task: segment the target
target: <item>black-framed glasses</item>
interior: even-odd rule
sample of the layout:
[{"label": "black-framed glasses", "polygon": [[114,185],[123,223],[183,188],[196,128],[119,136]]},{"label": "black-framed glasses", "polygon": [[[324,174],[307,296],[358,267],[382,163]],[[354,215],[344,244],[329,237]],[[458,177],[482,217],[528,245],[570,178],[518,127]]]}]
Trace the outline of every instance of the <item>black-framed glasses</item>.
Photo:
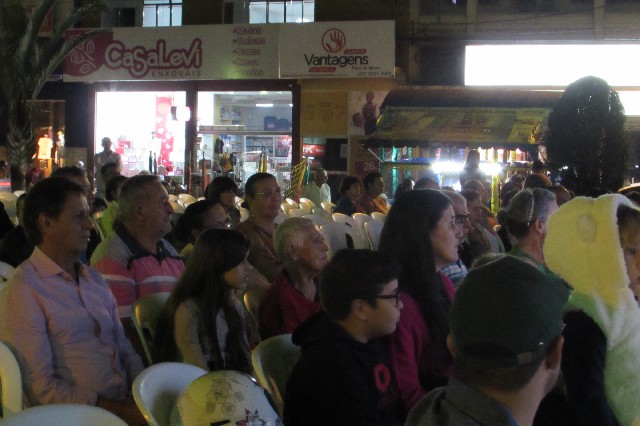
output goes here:
[{"label": "black-framed glasses", "polygon": [[463,225],[468,219],[470,215],[469,213],[465,214],[456,214],[455,217],[455,223],[459,225]]},{"label": "black-framed glasses", "polygon": [[396,293],[385,295],[379,295],[374,298],[378,299],[391,300],[395,300],[395,305],[393,305],[397,307],[399,303],[400,299],[400,293],[398,292],[394,292]]},{"label": "black-framed glasses", "polygon": [[281,188],[278,188],[274,190],[269,190],[261,192],[256,193],[255,195],[258,196],[265,198],[270,198],[276,195],[280,198],[282,196],[282,192]]}]

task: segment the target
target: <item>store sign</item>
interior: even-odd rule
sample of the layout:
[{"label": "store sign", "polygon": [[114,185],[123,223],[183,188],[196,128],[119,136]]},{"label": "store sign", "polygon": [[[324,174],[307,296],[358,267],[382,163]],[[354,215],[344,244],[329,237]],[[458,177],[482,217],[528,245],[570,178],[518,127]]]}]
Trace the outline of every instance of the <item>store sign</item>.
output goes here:
[{"label": "store sign", "polygon": [[314,157],[319,156],[323,156],[326,154],[325,147],[324,145],[311,144],[303,144],[303,155],[306,156],[312,156]]},{"label": "store sign", "polygon": [[[178,80],[255,79],[269,79],[278,78],[278,31],[277,26],[259,25],[219,25],[211,26],[156,28],[114,28],[112,32],[101,34],[83,43],[67,56],[64,66],[64,81]],[[74,30],[66,33],[66,38],[74,38],[81,30]]]},{"label": "store sign", "polygon": [[324,22],[299,25],[282,26],[280,32],[280,48],[281,78],[320,78],[385,77],[394,77],[395,61],[395,25],[393,21],[348,21],[346,22]]},{"label": "store sign", "polygon": [[[67,56],[64,65],[64,80],[68,82],[123,81],[258,79],[328,77],[393,77],[395,61],[394,21],[347,22],[270,25],[222,25],[144,28],[115,28],[110,32],[98,35],[82,43]],[[85,30],[71,30],[64,35],[68,39],[76,37]]]}]

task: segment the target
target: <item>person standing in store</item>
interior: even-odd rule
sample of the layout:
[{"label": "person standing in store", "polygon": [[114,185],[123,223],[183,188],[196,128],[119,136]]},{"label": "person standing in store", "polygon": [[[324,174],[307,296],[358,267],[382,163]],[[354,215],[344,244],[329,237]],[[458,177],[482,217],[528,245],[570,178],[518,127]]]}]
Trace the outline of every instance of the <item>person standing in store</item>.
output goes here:
[{"label": "person standing in store", "polygon": [[320,206],[322,202],[331,202],[331,194],[330,189],[326,182],[328,179],[327,172],[322,168],[317,168],[314,173],[314,180],[304,186],[302,196],[307,198],[314,202],[315,206]]},{"label": "person standing in store", "polygon": [[[102,152],[95,154],[94,159],[94,174],[96,177],[96,185],[98,193],[98,196],[104,194],[105,189],[106,182],[103,177],[101,172],[101,168],[108,163],[117,163],[117,174],[119,174],[122,169],[122,162],[119,154],[111,150],[112,142],[109,137],[104,137],[101,142],[103,148]],[[100,198],[105,198],[104,195]]]}]

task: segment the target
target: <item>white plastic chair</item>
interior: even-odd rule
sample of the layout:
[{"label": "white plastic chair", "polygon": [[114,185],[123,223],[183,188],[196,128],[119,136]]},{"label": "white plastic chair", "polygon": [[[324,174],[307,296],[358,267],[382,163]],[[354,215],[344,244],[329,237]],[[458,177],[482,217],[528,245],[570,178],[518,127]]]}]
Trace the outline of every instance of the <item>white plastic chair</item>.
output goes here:
[{"label": "white plastic chair", "polygon": [[338,251],[341,249],[348,248],[346,236],[347,233],[345,225],[340,223],[334,222],[328,222],[328,223],[321,225],[320,229],[323,235],[323,238],[329,248],[329,254],[331,258]]},{"label": "white plastic chair", "polygon": [[373,220],[373,217],[367,214],[363,213],[354,213],[352,216],[354,220],[358,225],[360,228],[364,230],[364,223]]},{"label": "white plastic chair", "polygon": [[235,197],[234,201],[237,208],[240,209],[242,204],[244,201],[244,199],[240,197],[236,196]]},{"label": "white plastic chair", "polygon": [[330,213],[333,213],[333,210],[336,206],[337,205],[331,202],[323,201],[325,202],[321,202],[321,207],[325,210]]},{"label": "white plastic chair", "polygon": [[364,227],[368,237],[372,250],[377,250],[379,245],[381,233],[384,226],[384,222],[379,220],[372,220],[364,223]]},{"label": "white plastic chair", "polygon": [[346,227],[346,232],[352,237],[354,248],[359,249],[371,249],[370,244],[365,232],[356,222],[353,217],[340,213],[334,213],[332,216],[334,221],[338,223],[344,223]]},{"label": "white plastic chair", "polygon": [[307,214],[302,216],[304,218],[308,219],[312,221],[318,226],[320,226],[331,221],[324,216],[320,216],[315,214]]},{"label": "white plastic chair", "polygon": [[185,210],[184,206],[182,204],[181,205],[179,200],[175,200],[177,201],[169,201],[170,205],[171,205],[174,212],[174,213],[179,214],[183,214]]},{"label": "white plastic chair", "polygon": [[291,208],[293,208],[291,204],[290,204],[285,201],[286,202],[282,202],[280,208],[281,212],[286,214]]},{"label": "white plastic chair", "polygon": [[301,209],[297,208],[290,208],[287,213],[289,217],[301,217],[308,213]]},{"label": "white plastic chair", "polygon": [[36,425],[59,426],[126,426],[125,422],[114,414],[104,409],[94,406],[79,404],[49,404],[28,408],[5,420],[0,421],[0,425],[15,426],[31,426]]},{"label": "white plastic chair", "polygon": [[178,199],[179,201],[181,200],[184,202],[182,203],[190,202],[194,202],[198,200],[193,196],[191,194],[185,193],[183,193],[178,195]]},{"label": "white plastic chair", "polygon": [[239,209],[240,213],[240,221],[243,222],[247,220],[249,218],[250,214],[249,210],[245,208],[241,208]]},{"label": "white plastic chair", "polygon": [[370,215],[362,213],[354,213],[352,216],[357,225],[358,229],[359,234],[360,233],[368,240],[367,234],[363,224],[374,219],[370,216]]},{"label": "white plastic chair", "polygon": [[292,207],[289,208],[300,208],[299,204],[294,200],[290,198],[286,198],[285,201],[287,203]]},{"label": "white plastic chair", "polygon": [[0,342],[0,388],[2,395],[1,399],[3,419],[9,418],[22,411],[22,389],[21,374],[18,363],[14,354],[5,343]]},{"label": "white plastic chair", "polygon": [[305,210],[306,214],[310,214],[315,204],[312,200],[305,198],[300,198],[300,202],[299,203],[300,209]]},{"label": "white plastic chair", "polygon": [[373,219],[374,220],[379,220],[384,222],[386,219],[387,215],[383,213],[377,212],[373,212],[372,211],[371,216]]},{"label": "white plastic chair", "polygon": [[8,281],[14,274],[16,270],[13,266],[5,262],[0,261],[0,281]]},{"label": "white plastic chair", "polygon": [[168,362],[152,365],[139,374],[134,381],[132,388],[133,397],[138,407],[150,426],[168,425],[170,420],[172,410],[179,395],[193,381],[207,373],[207,371],[199,367],[189,364]]},{"label": "white plastic chair", "polygon": [[256,346],[252,352],[251,358],[256,377],[261,386],[269,391],[280,412],[283,413],[284,400],[287,381],[300,356],[300,347],[292,343],[291,334],[285,334],[272,337],[265,340]]},{"label": "white plastic chair", "polygon": [[153,364],[149,343],[144,331],[146,328],[152,340],[155,338],[157,322],[171,292],[159,292],[142,297],[135,301],[132,306],[132,320],[135,328],[140,339],[149,365]]}]

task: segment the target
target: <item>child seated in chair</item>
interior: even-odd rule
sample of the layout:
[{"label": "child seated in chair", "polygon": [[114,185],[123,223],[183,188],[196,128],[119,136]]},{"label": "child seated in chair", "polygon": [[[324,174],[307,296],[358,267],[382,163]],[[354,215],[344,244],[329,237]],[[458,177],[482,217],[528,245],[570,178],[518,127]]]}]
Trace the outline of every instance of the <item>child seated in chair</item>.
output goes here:
[{"label": "child seated in chair", "polygon": [[252,268],[248,261],[249,242],[243,234],[234,230],[210,229],[201,234],[197,241],[184,273],[169,298],[159,321],[154,360],[163,361],[180,361],[198,366],[208,371],[223,370],[235,370],[251,374],[251,349],[257,341],[257,332],[251,328],[240,298],[241,292],[245,290],[248,278]]},{"label": "child seated in chair", "polygon": [[339,251],[323,270],[320,277],[320,300],[325,311],[315,314],[300,325],[293,333],[293,343],[302,347],[302,354],[287,383],[285,398],[284,419],[288,426],[307,425],[400,425],[402,420],[397,416],[398,394],[385,352],[378,338],[394,332],[403,305],[399,298],[397,277],[399,273],[399,265],[382,254],[366,250],[346,250]]}]

